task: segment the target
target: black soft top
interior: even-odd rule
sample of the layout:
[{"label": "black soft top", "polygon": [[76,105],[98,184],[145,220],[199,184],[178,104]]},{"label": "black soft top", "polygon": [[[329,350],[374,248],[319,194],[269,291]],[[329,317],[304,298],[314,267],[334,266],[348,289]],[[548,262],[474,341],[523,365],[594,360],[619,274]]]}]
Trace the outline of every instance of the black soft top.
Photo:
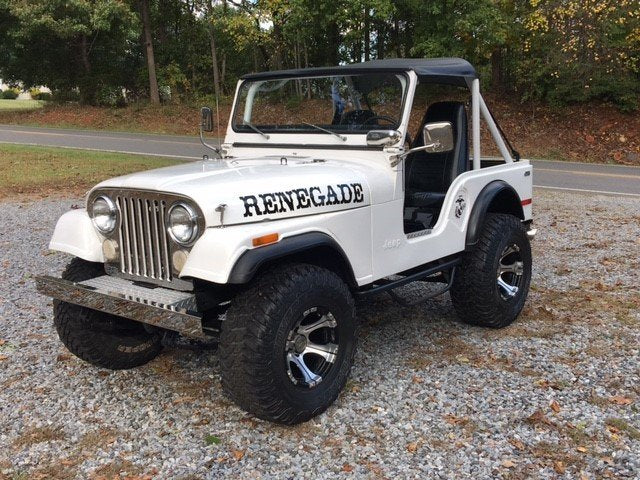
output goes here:
[{"label": "black soft top", "polygon": [[452,84],[452,85],[467,86],[467,81],[475,79],[477,75],[473,66],[465,60],[460,58],[440,58],[422,59],[399,58],[395,59],[384,59],[345,65],[329,67],[320,67],[251,73],[243,76],[242,80],[263,80],[281,78],[332,75],[338,74],[343,75],[369,73],[385,73],[414,71],[421,81]]}]

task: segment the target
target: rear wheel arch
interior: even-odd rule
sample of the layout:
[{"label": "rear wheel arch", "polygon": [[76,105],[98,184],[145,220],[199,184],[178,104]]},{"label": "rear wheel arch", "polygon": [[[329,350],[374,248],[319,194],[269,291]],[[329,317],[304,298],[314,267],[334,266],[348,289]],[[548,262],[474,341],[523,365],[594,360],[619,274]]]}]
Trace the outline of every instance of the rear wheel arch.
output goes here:
[{"label": "rear wheel arch", "polygon": [[346,254],[337,241],[327,234],[320,232],[309,232],[303,234],[287,237],[274,244],[249,250],[243,253],[232,268],[229,276],[228,283],[235,284],[247,284],[262,271],[271,267],[278,263],[304,263],[325,268],[337,274],[350,287],[356,287],[355,274]]},{"label": "rear wheel arch", "polygon": [[524,213],[518,193],[508,184],[502,180],[495,180],[486,185],[481,191],[477,197],[471,212],[467,226],[466,241],[465,245],[467,250],[476,245],[479,239],[488,213],[499,213],[512,215],[524,221]]}]

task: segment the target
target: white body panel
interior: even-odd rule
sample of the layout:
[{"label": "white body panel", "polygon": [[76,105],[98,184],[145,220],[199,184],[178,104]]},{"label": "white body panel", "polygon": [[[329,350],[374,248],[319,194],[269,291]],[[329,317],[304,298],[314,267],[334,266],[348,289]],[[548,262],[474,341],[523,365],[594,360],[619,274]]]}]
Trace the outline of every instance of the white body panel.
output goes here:
[{"label": "white body panel", "polygon": [[[525,177],[525,173],[532,168],[528,161],[522,161],[518,163],[501,165],[465,172],[454,181],[448,191],[438,221],[430,233],[418,236],[404,235],[402,211],[403,213],[404,194],[389,204],[376,205],[372,207],[373,278],[378,279],[457,253],[464,250],[468,223],[471,210],[480,191],[490,182],[496,180],[503,180],[514,188],[521,199],[530,199],[532,191],[530,176]],[[460,217],[455,216],[455,202],[460,196],[464,199],[466,206]],[[531,205],[525,207],[525,219],[531,219]]]},{"label": "white body panel", "polygon": [[[224,284],[239,257],[252,246],[252,239],[277,232],[281,239],[308,232],[322,232],[333,238],[346,254],[358,285],[362,286],[384,277],[457,253],[464,250],[469,217],[479,192],[490,182],[501,179],[513,188],[521,200],[532,198],[531,166],[528,161],[513,162],[509,156],[502,165],[479,169],[479,146],[474,161],[475,168],[458,176],[448,190],[440,216],[434,228],[417,236],[404,234],[403,216],[404,198],[404,162],[391,167],[391,157],[401,151],[402,140],[384,150],[367,148],[366,135],[348,134],[344,142],[329,134],[272,134],[268,140],[257,134],[233,132],[230,121],[223,146],[229,158],[195,162],[110,179],[96,186],[157,191],[185,195],[198,204],[205,218],[205,231],[192,248],[179,275]],[[101,245],[104,238],[97,233],[85,210],[76,210],[61,216],[49,247],[94,262],[104,262]],[[409,87],[399,130],[403,139],[406,133],[416,80],[415,73],[409,72]],[[474,118],[476,125],[484,102],[474,97]],[[523,206],[524,220],[531,220],[531,204]],[[456,216],[456,201],[461,199],[466,207]],[[224,204],[223,225],[216,209]]]},{"label": "white body panel", "polygon": [[92,262],[104,262],[102,250],[102,238],[97,232],[86,210],[77,209],[67,212],[61,216],[57,223],[51,240],[49,246],[50,249],[67,253]]},{"label": "white body panel", "polygon": [[371,229],[371,207],[363,207],[354,209],[320,215],[299,217],[272,222],[263,222],[256,224],[246,224],[233,227],[207,230],[194,246],[182,271],[181,276],[193,277],[218,283],[225,283],[238,258],[247,250],[253,248],[250,239],[276,232],[283,238],[310,232],[322,232],[336,240],[348,257],[358,284],[363,285],[372,282],[371,244],[367,237]]}]

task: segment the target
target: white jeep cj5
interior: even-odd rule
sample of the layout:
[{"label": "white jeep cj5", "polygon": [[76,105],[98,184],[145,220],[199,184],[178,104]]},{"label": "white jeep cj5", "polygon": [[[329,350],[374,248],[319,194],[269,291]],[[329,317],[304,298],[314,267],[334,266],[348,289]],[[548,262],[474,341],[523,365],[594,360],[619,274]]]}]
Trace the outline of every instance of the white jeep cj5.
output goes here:
[{"label": "white jeep cj5", "polygon": [[[218,345],[223,388],[238,405],[260,418],[287,424],[302,422],[325,410],[336,398],[348,379],[356,348],[356,316],[354,299],[385,291],[402,304],[414,304],[448,291],[460,320],[476,325],[501,328],[515,321],[527,297],[531,275],[532,167],[511,149],[480,95],[476,71],[462,59],[389,59],[351,65],[250,74],[241,78],[224,140],[216,158],[119,177],[100,183],[88,193],[86,208],[65,213],[58,222],[49,247],[74,256],[60,279],[42,275],[36,279],[39,292],[54,298],[54,322],[62,342],[79,358],[104,368],[125,369],[148,363],[167,344],[198,342]],[[446,85],[470,92],[472,155],[468,145],[467,107],[460,101],[435,101],[415,109],[418,86]],[[480,123],[482,116],[501,155],[500,160],[480,158]],[[416,281],[442,283],[420,298],[409,300],[397,288]],[[203,107],[200,132],[213,130],[212,110]],[[412,106],[421,122],[414,137],[409,130]]]}]

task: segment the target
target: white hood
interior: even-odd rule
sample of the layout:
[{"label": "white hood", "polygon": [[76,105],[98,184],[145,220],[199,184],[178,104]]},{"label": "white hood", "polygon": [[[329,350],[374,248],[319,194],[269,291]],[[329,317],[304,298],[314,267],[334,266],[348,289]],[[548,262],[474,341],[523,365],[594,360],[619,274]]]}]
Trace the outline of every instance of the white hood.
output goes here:
[{"label": "white hood", "polygon": [[277,219],[357,208],[370,205],[370,190],[361,166],[347,162],[327,160],[315,161],[310,158],[289,158],[286,163],[271,156],[253,159],[194,162],[117,177],[98,184],[94,189],[105,187],[148,190],[180,194],[193,199],[202,209],[208,227],[220,225],[220,213],[214,210],[224,203],[224,224],[228,225]]}]

